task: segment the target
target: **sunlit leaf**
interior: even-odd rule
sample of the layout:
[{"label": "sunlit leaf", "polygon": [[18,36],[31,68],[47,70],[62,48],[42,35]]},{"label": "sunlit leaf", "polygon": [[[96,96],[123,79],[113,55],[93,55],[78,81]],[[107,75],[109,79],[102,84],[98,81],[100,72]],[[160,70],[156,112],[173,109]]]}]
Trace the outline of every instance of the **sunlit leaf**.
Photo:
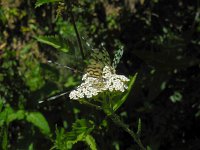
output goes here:
[{"label": "sunlit leaf", "polygon": [[33,143],[31,143],[28,148],[28,150],[34,150],[33,145]]},{"label": "sunlit leaf", "polygon": [[44,116],[39,112],[29,112],[31,113],[27,113],[26,117],[27,121],[33,124],[40,129],[42,133],[47,134],[51,133],[50,132],[50,128],[48,123]]},{"label": "sunlit leaf", "polygon": [[5,122],[10,123],[8,122],[7,122],[8,116],[14,113],[13,109],[9,106],[5,106],[5,107],[1,113],[0,111],[0,126],[2,126]]},{"label": "sunlit leaf", "polygon": [[8,123],[9,123],[15,120],[20,120],[24,119],[25,115],[25,111],[23,110],[19,110],[16,112],[11,113],[13,114],[8,115],[7,122]]},{"label": "sunlit leaf", "polygon": [[68,52],[69,50],[69,45],[68,43],[69,41],[62,38],[56,35],[54,36],[41,36],[35,37],[37,41],[38,40],[40,42],[51,46],[64,52]]},{"label": "sunlit leaf", "polygon": [[91,150],[97,150],[95,139],[90,135],[87,135],[85,139],[85,141],[89,146]]}]

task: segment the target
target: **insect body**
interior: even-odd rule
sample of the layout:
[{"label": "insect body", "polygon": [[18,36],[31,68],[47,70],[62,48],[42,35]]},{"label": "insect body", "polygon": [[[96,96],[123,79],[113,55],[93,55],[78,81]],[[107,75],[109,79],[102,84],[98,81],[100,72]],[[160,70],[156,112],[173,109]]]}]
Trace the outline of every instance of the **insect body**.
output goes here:
[{"label": "insect body", "polygon": [[86,74],[87,72],[88,76],[97,78],[101,78],[103,70],[104,67],[107,66],[111,67],[111,62],[108,52],[105,50],[100,51],[98,50],[94,50],[92,54],[90,56],[88,64],[86,70]]}]

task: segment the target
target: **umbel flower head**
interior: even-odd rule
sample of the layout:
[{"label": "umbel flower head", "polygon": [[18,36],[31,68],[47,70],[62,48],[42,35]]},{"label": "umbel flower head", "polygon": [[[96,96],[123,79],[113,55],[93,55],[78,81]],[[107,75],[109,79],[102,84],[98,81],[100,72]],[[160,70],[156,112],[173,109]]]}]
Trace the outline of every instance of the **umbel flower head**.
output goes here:
[{"label": "umbel flower head", "polygon": [[116,72],[111,70],[114,69],[108,66],[105,66],[103,69],[102,76],[99,78],[96,77],[92,77],[87,73],[83,75],[82,80],[83,81],[76,89],[76,90],[71,91],[71,93],[69,95],[70,99],[74,99],[87,98],[91,98],[98,95],[100,93],[107,91],[113,92],[118,91],[123,92],[128,88],[126,84],[129,80],[128,78],[123,75],[118,75],[114,73]]}]

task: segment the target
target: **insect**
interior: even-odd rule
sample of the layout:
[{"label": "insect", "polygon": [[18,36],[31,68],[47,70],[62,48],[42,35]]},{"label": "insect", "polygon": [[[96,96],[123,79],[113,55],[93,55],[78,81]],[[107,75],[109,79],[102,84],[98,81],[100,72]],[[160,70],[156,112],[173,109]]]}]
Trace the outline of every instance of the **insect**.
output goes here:
[{"label": "insect", "polygon": [[115,70],[123,54],[123,47],[122,47],[116,51],[115,50],[114,57],[114,58],[112,62],[111,61],[110,57],[107,51],[104,49],[100,51],[101,50],[94,49],[91,54],[89,60],[89,62],[86,68],[86,72],[87,74],[88,72],[89,76],[97,78],[101,77],[102,75],[103,68],[106,66],[110,67],[113,73],[115,73]]},{"label": "insect", "polygon": [[[103,67],[104,68],[106,66],[110,67],[110,68],[114,74],[115,72],[115,70],[122,56],[123,52],[123,48],[121,48],[114,52],[114,58],[112,62],[111,61],[109,54],[105,49],[100,50],[102,51],[96,49],[92,49],[91,53],[89,57],[87,66],[85,70],[85,73],[87,73],[89,77],[93,77],[99,79],[97,80],[102,80]],[[56,95],[47,99],[47,101],[50,101],[67,94],[71,91],[67,91],[67,92],[62,93],[58,95]],[[95,86],[104,86],[98,84],[102,82],[96,82],[99,83]],[[67,66],[67,67],[64,68],[72,69],[71,68]],[[57,62],[56,65],[61,66]],[[45,101],[40,101],[40,103],[44,102]]]},{"label": "insect", "polygon": [[98,50],[93,50],[93,51],[90,56],[87,67],[86,66],[86,71],[84,72],[88,73],[89,76],[96,78],[100,78],[102,75],[103,68],[106,66],[111,66],[111,63],[109,55],[107,51],[105,50],[100,51]]}]

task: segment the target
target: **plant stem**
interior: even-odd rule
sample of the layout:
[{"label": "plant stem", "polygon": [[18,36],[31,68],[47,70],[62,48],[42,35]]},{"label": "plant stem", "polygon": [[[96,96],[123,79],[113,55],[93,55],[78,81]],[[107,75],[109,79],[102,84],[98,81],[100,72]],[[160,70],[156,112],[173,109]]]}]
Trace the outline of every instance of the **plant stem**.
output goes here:
[{"label": "plant stem", "polygon": [[146,149],[143,145],[140,139],[137,135],[137,134],[133,132],[133,131],[129,129],[128,125],[127,125],[121,121],[119,116],[117,114],[113,113],[109,115],[109,118],[117,125],[122,128],[124,128],[122,129],[131,135],[131,136],[134,140],[139,146],[141,150],[146,150]]},{"label": "plant stem", "polygon": [[81,54],[83,61],[85,58],[83,51],[83,46],[82,45],[80,36],[78,31],[74,17],[74,15],[72,11],[72,2],[69,0],[65,0],[65,4],[67,5],[69,11],[68,11],[71,17],[73,26],[75,31],[78,43],[78,44]]},{"label": "plant stem", "polygon": [[83,61],[85,59],[84,55],[83,48],[80,36],[76,25],[75,19],[73,14],[72,9],[70,2],[70,0],[66,0],[66,3],[69,9],[69,12],[71,16],[72,22],[76,35],[79,47]]},{"label": "plant stem", "polygon": [[74,31],[75,30],[78,42],[80,51],[82,56],[83,60],[85,59],[83,51],[83,47],[81,41],[79,33],[75,22],[74,16],[72,12],[70,12],[71,14],[72,22],[74,27]]},{"label": "plant stem", "polygon": [[96,105],[89,102],[85,100],[76,100],[80,103],[82,103],[89,106],[101,111],[102,111],[102,110],[101,106]]}]

